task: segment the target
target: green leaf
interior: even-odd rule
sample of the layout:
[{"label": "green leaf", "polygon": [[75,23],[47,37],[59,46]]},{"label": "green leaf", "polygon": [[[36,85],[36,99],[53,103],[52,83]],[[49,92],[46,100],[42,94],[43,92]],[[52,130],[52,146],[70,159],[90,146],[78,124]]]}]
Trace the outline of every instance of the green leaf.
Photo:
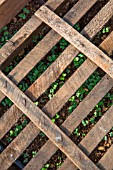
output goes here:
[{"label": "green leaf", "polygon": [[19,18],[26,19],[26,15],[22,13],[17,16],[21,17]]},{"label": "green leaf", "polygon": [[60,117],[59,114],[56,114],[55,117],[57,119],[61,118]]},{"label": "green leaf", "polygon": [[107,137],[106,135],[104,138],[104,139],[106,142],[108,138]]},{"label": "green leaf", "polygon": [[37,107],[39,103],[37,102],[39,101],[35,102],[35,104]]},{"label": "green leaf", "polygon": [[55,119],[53,117],[52,122],[55,123]]},{"label": "green leaf", "polygon": [[30,12],[27,8],[23,8],[23,11],[27,14],[31,13]]},{"label": "green leaf", "polygon": [[14,135],[14,131],[12,130],[10,130],[10,136],[13,136]]}]

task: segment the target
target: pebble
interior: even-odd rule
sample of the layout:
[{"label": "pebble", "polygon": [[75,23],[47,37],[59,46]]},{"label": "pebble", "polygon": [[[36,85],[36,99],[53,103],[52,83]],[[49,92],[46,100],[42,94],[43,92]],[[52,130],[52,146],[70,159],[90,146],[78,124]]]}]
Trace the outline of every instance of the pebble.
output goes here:
[{"label": "pebble", "polygon": [[100,151],[104,151],[106,149],[102,146],[99,146],[98,149]]}]

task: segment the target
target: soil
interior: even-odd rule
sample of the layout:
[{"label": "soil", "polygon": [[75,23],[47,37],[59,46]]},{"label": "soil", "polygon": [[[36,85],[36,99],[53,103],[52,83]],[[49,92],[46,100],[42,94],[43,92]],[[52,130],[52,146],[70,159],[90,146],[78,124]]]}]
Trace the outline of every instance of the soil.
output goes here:
[{"label": "soil", "polygon": [[[26,8],[31,12],[27,15],[26,19],[23,19],[17,16],[7,25],[9,31],[12,37],[18,30],[19,30],[34,13],[40,6],[42,4],[39,4],[39,0],[34,0],[36,1],[31,1],[27,4]],[[25,165],[29,162],[33,156],[32,151],[34,151],[38,152],[39,150],[48,139],[42,132],[36,138],[18,159],[19,160]],[[113,137],[110,137],[109,132],[107,135],[107,140],[102,140],[94,151],[90,154],[90,159],[97,163],[100,159],[106,152],[113,142]],[[79,21],[80,31],[83,29],[94,16],[108,1],[109,0],[99,0]],[[62,152],[58,150],[51,158],[47,163],[49,166],[48,170],[56,170],[62,163],[66,158],[66,157]],[[105,27],[109,27],[109,33],[105,33],[103,34],[101,30],[94,38],[93,42],[95,45],[99,45],[108,35],[112,30],[113,32],[113,18],[111,18],[109,22],[105,25]],[[55,123],[59,126],[63,123],[70,114],[68,111],[69,105],[70,107],[70,102],[67,102],[64,106],[59,113],[60,119],[57,119]],[[14,68],[25,56],[36,44],[37,43],[33,42],[28,45],[20,55],[20,56],[15,59],[10,65]],[[51,87],[38,99],[40,109],[41,108],[49,101],[48,94]],[[81,123],[78,128],[81,133],[86,135],[95,124],[90,124],[86,127],[84,127],[82,123]],[[76,2],[77,1],[71,0],[70,0],[62,10],[59,15],[61,16],[65,14]],[[76,69],[73,64],[73,62],[67,67],[70,71],[67,77],[66,77],[65,81],[67,81],[69,77],[73,74]],[[79,137],[75,136],[73,132],[70,138],[72,139],[74,143],[78,144],[78,143],[85,137],[80,135]],[[1,142],[3,145],[5,149],[10,142],[7,140],[9,137],[9,131],[3,138]],[[18,125],[22,124],[24,120],[27,120],[27,124],[29,123],[29,119],[25,116],[22,116],[19,120],[12,128],[12,130]],[[103,115],[108,108],[107,103],[109,103],[113,102],[108,99],[106,99],[104,107],[101,111]],[[46,28],[40,32],[38,36],[40,37],[46,35],[49,30],[47,26]],[[3,114],[9,107],[4,107],[1,103],[0,105],[0,109],[1,117]],[[18,170],[19,168],[14,164],[8,169],[11,170]],[[56,53],[60,53],[64,50],[61,50],[58,42],[57,46]],[[23,80],[28,83],[28,87],[32,84],[29,80],[27,76]],[[48,57],[50,54],[49,52],[44,58],[45,63],[48,63]],[[104,73],[101,69],[97,69],[100,74],[102,78],[103,77]],[[94,113],[94,109],[88,116],[86,119],[90,119]],[[60,87],[59,85],[55,92],[56,93]],[[6,75],[9,73],[4,70],[4,72]],[[113,89],[111,89],[110,93],[112,94],[113,93]],[[110,57],[112,58],[113,56],[113,52]],[[0,37],[2,37],[2,33],[0,33]],[[38,37],[38,41],[42,40]],[[16,138],[14,137],[11,139],[13,140]],[[29,156],[25,157],[25,155],[26,154]],[[78,103],[82,101],[77,101]],[[96,122],[99,120],[97,118]],[[23,161],[26,159],[28,161]],[[85,94],[83,98],[86,96]],[[23,130],[25,127],[24,125]]]}]

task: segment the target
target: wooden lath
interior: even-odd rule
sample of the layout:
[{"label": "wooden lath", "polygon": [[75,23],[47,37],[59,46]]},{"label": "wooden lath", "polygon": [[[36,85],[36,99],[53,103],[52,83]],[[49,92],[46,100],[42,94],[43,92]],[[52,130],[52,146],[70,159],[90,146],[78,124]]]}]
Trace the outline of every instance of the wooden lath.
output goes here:
[{"label": "wooden lath", "polygon": [[[51,121],[46,115],[52,118],[56,112],[58,112],[68,99],[87,79],[97,68],[100,62],[94,63],[87,59],[58,91],[54,97],[45,105],[41,112],[37,107],[14,85],[0,70],[0,86],[3,93],[0,94],[0,100],[7,96],[16,104],[12,106],[3,116],[0,120],[0,125],[3,130],[0,137],[3,137],[4,135],[18,120],[22,115],[21,109],[34,123],[30,122],[25,128],[4,151],[1,155],[2,159],[7,161],[2,162],[3,170],[8,168],[12,164],[31,142],[39,133],[41,131],[37,127],[41,128],[44,132],[52,141],[48,140],[45,144],[39,151],[36,156],[32,159],[24,169],[29,169],[33,166],[33,169],[40,169],[50,158],[57,150],[59,147],[68,157],[60,169],[76,169],[75,164],[81,169],[98,169],[98,165],[101,169],[101,166],[106,167],[106,158],[108,153],[107,152],[97,165],[97,166],[87,157],[91,152],[98,144],[107,132],[111,129],[112,125],[112,117],[113,107],[111,107],[84,139],[81,142],[78,147],[72,143],[72,142],[68,137],[72,132],[87,115],[90,111],[113,86],[113,80],[106,74],[93,90],[89,94],[65,121],[61,127],[67,136],[55,125]],[[82,49],[77,47],[73,40],[73,45],[70,45],[47,70],[41,76],[36,82],[32,84],[30,88],[25,92],[33,102],[57,79],[62,72],[73,59]],[[51,30],[41,41],[19,64],[8,76],[17,85],[22,79],[43,57],[61,38],[62,36]],[[105,6],[94,18],[85,28],[82,32],[83,35],[87,34],[91,41],[94,36],[111,17],[113,14],[113,2],[109,1]],[[73,26],[96,1],[91,2],[87,0],[87,5],[82,1],[84,0],[79,0],[77,4],[65,16],[70,21]],[[108,44],[113,44],[113,32],[101,43],[100,47],[109,54],[111,53],[113,46],[108,46]],[[36,61],[37,50],[45,44],[43,43],[51,41],[48,47],[44,49],[40,55],[40,59],[39,57]],[[16,46],[13,52],[13,46],[11,53],[7,55],[3,63],[7,64],[8,59],[10,55],[14,58],[13,54],[16,55],[22,47],[19,43],[17,53],[13,53],[16,51]],[[31,56],[35,57],[33,62],[30,67],[31,62],[26,65],[25,69],[27,68],[29,69],[20,71],[21,67]],[[71,12],[76,9],[79,10],[78,5],[79,7],[81,3],[81,7],[80,10],[84,12],[77,18]],[[101,51],[97,48],[93,46],[94,54],[98,52],[110,61],[109,65],[113,62]],[[96,138],[97,128],[100,136],[94,140],[91,149],[90,146],[90,138],[92,133]],[[44,6],[40,8],[52,14],[54,18],[58,18],[58,22],[62,20],[46,7]],[[43,14],[42,11],[38,10],[34,17],[37,21],[38,19],[41,24],[43,23],[37,17],[37,15]],[[1,56],[4,56],[5,52],[5,48],[8,47],[8,42],[0,51],[4,50]],[[49,126],[50,127],[42,126],[45,118],[48,122]],[[70,149],[67,146],[60,144],[65,141],[70,143]],[[104,60],[100,58],[102,65],[104,71],[107,67],[103,67]],[[18,99],[24,97],[24,100],[15,100],[15,95],[17,95]],[[71,28],[73,33],[76,33],[78,37],[80,34]],[[67,26],[67,30],[71,26],[67,25],[62,19],[63,24]],[[86,164],[82,162],[80,154],[85,160]],[[46,158],[41,156],[42,152],[46,154]],[[27,102],[30,103],[31,107],[26,107]],[[110,116],[111,119],[108,126],[106,126]],[[95,24],[99,27],[94,27],[95,20],[99,21]],[[23,40],[19,42],[23,44],[27,41]],[[48,81],[47,76],[50,72],[50,78]],[[41,114],[41,116],[36,115],[35,111]],[[103,17],[104,15],[104,19],[100,24],[99,22]],[[60,139],[61,135],[63,137],[63,141],[59,141]],[[40,17],[44,20],[49,16],[45,15],[45,18]],[[86,44],[87,40],[83,37],[82,37]],[[70,152],[75,148],[76,152]],[[80,155],[78,156],[76,158],[77,151]],[[92,43],[88,42],[91,47],[92,47]],[[101,126],[105,131],[100,130]],[[27,38],[32,34],[32,30]],[[112,152],[111,147],[108,152]],[[58,142],[55,140],[57,135]],[[63,36],[67,36],[67,34],[62,34]],[[19,73],[17,75],[13,74],[17,72]],[[89,106],[89,100],[92,101]],[[34,113],[30,115],[30,108],[32,113]],[[15,89],[13,93],[12,96],[12,90]],[[10,117],[14,117],[13,121]],[[34,29],[37,30],[37,25]],[[71,44],[72,39],[69,39]],[[21,28],[24,30],[25,26]],[[58,30],[57,30],[60,34],[62,33]],[[54,37],[53,41],[50,39]],[[9,156],[13,153],[12,157]],[[105,14],[107,9],[107,15]],[[78,48],[78,51],[74,46]],[[108,166],[112,167],[112,164]],[[78,76],[82,75],[81,78]],[[89,143],[86,142],[88,139]],[[53,42],[56,38],[57,40]],[[112,74],[109,75],[112,77]],[[40,119],[40,122],[37,120]],[[88,52],[88,56],[90,57]]]},{"label": "wooden lath", "polygon": [[17,0],[11,1],[13,0],[1,0],[0,3],[0,22],[1,20],[0,25],[0,29],[10,22],[20,11],[29,1],[30,0],[20,0],[22,1]]}]

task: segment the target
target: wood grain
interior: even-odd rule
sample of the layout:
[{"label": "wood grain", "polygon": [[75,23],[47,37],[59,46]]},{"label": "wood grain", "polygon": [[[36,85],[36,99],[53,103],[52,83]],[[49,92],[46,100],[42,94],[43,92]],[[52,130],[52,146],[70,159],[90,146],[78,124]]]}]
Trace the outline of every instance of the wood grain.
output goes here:
[{"label": "wood grain", "polygon": [[10,22],[21,10],[29,1],[30,0],[20,0],[22,1],[18,0],[13,0],[15,1],[9,0],[2,0],[0,3],[0,29]]}]

